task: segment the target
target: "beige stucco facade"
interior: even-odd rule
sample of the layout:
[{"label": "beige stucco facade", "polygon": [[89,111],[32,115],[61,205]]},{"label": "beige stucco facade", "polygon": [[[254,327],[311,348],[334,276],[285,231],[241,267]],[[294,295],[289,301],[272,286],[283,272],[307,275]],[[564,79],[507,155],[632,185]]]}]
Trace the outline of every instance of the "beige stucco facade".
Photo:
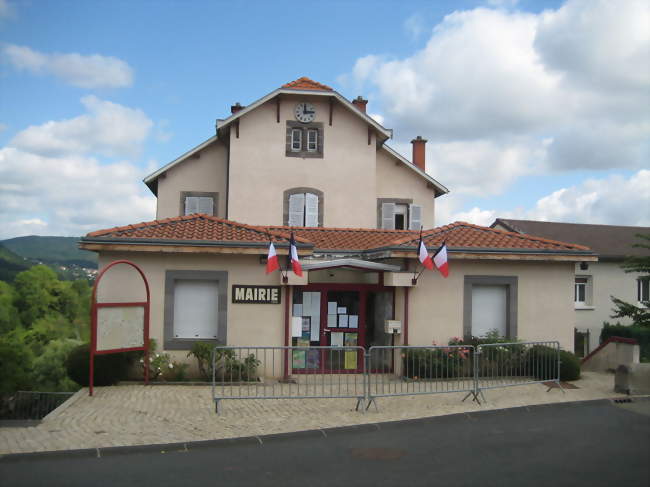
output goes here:
[{"label": "beige stucco facade", "polygon": [[575,305],[575,327],[580,331],[590,330],[590,351],[598,347],[600,334],[603,326],[603,322],[628,324],[632,323],[629,319],[621,318],[614,319],[610,317],[613,313],[613,303],[610,296],[614,296],[627,302],[637,304],[637,281],[638,273],[626,273],[620,268],[622,261],[602,261],[595,263],[589,263],[588,268],[584,270],[580,268],[580,264],[575,264],[575,277],[584,277],[588,279],[586,296],[587,300],[585,306]]},{"label": "beige stucco facade", "polygon": [[[312,188],[322,192],[323,204],[322,227],[378,228],[378,198],[406,200],[422,207],[422,221],[425,228],[434,227],[434,200],[436,193],[431,183],[381,147],[382,138],[357,114],[336,102],[331,103],[331,126],[330,122],[330,99],[322,96],[283,95],[279,104],[279,123],[277,99],[271,99],[243,115],[220,135],[228,140],[217,139],[174,165],[157,177],[157,219],[182,215],[181,192],[214,192],[219,194],[216,216],[255,225],[284,225],[285,191],[297,188]],[[286,155],[287,123],[295,121],[294,108],[300,102],[309,102],[315,107],[315,122],[322,127],[322,157],[294,157]]]},{"label": "beige stucco facade", "polygon": [[[405,292],[408,288],[408,341],[410,345],[446,344],[450,338],[464,335],[463,324],[467,306],[464,290],[466,276],[508,276],[517,278],[517,301],[513,303],[517,317],[516,338],[529,341],[559,340],[562,349],[573,350],[573,311],[572,288],[573,264],[569,262],[477,262],[452,260],[453,271],[447,279],[434,272],[423,273],[414,287],[395,287],[394,318],[405,323]],[[165,298],[165,276],[168,271],[227,271],[227,344],[231,346],[284,346],[286,286],[282,291],[282,304],[232,304],[232,285],[280,285],[279,273],[266,275],[258,255],[198,254],[161,254],[142,252],[103,252],[100,256],[99,267],[119,259],[129,259],[141,267],[149,282],[151,295],[151,336],[160,345],[164,344]],[[143,299],[143,293],[139,277],[127,266],[118,266],[101,281],[99,301]],[[336,270],[333,277],[329,271],[310,271],[309,283],[377,283],[377,274],[354,271]],[[177,360],[187,360],[186,351],[166,350]],[[396,339],[395,345],[403,344],[403,334]]]}]

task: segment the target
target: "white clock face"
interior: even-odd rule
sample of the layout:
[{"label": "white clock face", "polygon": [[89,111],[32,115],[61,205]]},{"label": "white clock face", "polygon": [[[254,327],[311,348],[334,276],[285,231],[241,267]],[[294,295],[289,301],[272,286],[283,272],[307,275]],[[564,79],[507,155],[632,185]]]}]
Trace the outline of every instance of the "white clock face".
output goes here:
[{"label": "white clock face", "polygon": [[315,109],[313,105],[307,102],[303,102],[296,105],[295,110],[295,116],[297,120],[301,122],[306,123],[313,121],[315,117]]}]

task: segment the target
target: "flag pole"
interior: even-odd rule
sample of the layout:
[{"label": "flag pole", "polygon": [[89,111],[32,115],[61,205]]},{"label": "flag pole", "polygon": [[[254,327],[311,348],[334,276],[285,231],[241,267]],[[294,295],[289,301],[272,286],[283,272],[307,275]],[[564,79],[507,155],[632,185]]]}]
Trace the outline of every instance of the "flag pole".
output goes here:
[{"label": "flag pole", "polygon": [[423,226],[421,225],[419,237],[418,247],[416,251],[418,255],[418,257],[412,280],[413,285],[417,284],[417,281],[424,269],[424,266],[423,268],[418,275],[417,273],[419,262],[419,255],[420,247],[422,240],[422,234]]}]

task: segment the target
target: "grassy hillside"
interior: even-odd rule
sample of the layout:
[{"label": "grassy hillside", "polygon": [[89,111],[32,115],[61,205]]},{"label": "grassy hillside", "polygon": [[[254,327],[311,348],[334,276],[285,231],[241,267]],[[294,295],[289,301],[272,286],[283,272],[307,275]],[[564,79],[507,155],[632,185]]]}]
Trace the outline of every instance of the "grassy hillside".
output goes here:
[{"label": "grassy hillside", "polygon": [[28,236],[23,237],[18,237],[2,241],[1,244],[15,254],[30,259],[41,261],[45,263],[54,264],[70,265],[73,264],[84,267],[97,268],[97,257],[95,253],[78,249],[77,244],[79,237]]}]

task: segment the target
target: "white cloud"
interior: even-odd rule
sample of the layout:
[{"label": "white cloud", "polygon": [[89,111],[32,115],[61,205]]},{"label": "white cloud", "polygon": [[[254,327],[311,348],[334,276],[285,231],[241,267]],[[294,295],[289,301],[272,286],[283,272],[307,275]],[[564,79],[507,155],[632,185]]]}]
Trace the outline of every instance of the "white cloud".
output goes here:
[{"label": "white cloud", "polygon": [[[404,58],[392,58],[378,52],[358,59],[348,76],[359,86],[364,86],[373,96],[373,108],[381,112],[399,139],[394,144],[403,146],[416,134],[429,139],[428,171],[455,192],[474,194],[483,186],[488,194],[502,193],[521,176],[543,170],[604,169],[619,168],[637,170],[646,166],[650,156],[650,62],[650,6],[645,0],[632,0],[620,2],[570,0],[561,8],[536,14],[480,8],[452,13],[434,28],[425,47]],[[512,2],[498,2],[502,7]]]},{"label": "white cloud", "polygon": [[9,44],[3,48],[4,57],[15,67],[20,70],[25,70],[35,74],[51,74],[72,85],[87,89],[100,88],[114,88],[130,86],[133,81],[133,70],[127,63],[117,58],[104,56],[96,54],[90,55],[82,55],[77,53],[59,54],[45,54],[34,50],[28,47]]},{"label": "white cloud", "polygon": [[35,233],[51,235],[82,235],[93,230],[152,219],[155,215],[155,199],[146,193],[141,181],[145,171],[128,162],[122,161],[109,164],[101,164],[92,157],[76,155],[50,157],[27,152],[11,147],[0,148],[0,239]]},{"label": "white cloud", "polygon": [[153,123],[142,111],[106,101],[92,95],[83,97],[81,101],[89,113],[71,119],[59,121],[50,121],[38,126],[31,126],[20,132],[10,141],[9,145],[25,151],[46,156],[56,156],[72,154],[96,153],[107,156],[132,156],[138,154],[142,143],[148,135]]},{"label": "white cloud", "polygon": [[591,178],[577,185],[559,189],[539,199],[532,208],[516,208],[509,211],[501,211],[476,207],[466,210],[462,210],[462,196],[439,202],[437,208],[437,225],[443,225],[455,221],[466,221],[480,225],[490,225],[497,217],[561,222],[641,226],[650,226],[650,214],[647,210],[650,206],[650,170],[642,169],[627,178],[616,174],[605,178]]},{"label": "white cloud", "polygon": [[424,20],[420,14],[413,14],[405,20],[403,26],[406,31],[413,40],[418,39],[425,29]]},{"label": "white cloud", "polygon": [[[136,155],[147,137],[153,124],[142,111],[88,96],[81,99],[89,113],[67,120],[48,122],[42,125],[29,127],[16,135],[5,148],[0,148],[0,238],[37,233],[43,235],[82,235],[90,231],[155,218],[155,199],[140,181],[151,170],[150,164],[145,167],[119,157]],[[98,160],[99,154],[113,159],[106,163]]]}]

